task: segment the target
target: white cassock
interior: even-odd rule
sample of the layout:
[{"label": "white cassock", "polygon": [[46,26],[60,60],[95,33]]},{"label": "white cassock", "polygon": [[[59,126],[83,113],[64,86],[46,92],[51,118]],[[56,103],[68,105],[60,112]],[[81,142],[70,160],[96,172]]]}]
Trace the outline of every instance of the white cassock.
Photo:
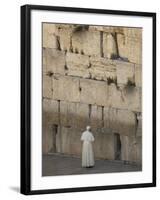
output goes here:
[{"label": "white cassock", "polygon": [[93,140],[94,142],[94,137],[92,133],[90,131],[86,130],[86,131],[82,133],[81,140],[83,141],[82,154],[82,167],[90,167],[94,166],[94,155],[92,145]]}]

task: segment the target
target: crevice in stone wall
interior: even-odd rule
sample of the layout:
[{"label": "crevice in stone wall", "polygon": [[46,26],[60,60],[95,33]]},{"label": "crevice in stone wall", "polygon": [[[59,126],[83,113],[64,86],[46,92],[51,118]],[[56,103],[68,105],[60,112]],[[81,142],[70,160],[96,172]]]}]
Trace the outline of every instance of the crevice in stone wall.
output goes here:
[{"label": "crevice in stone wall", "polygon": [[91,119],[91,117],[92,105],[90,104],[88,105],[89,109],[89,119]]},{"label": "crevice in stone wall", "polygon": [[79,90],[81,93],[82,89],[80,82],[80,78],[79,81]]},{"label": "crevice in stone wall", "polygon": [[117,38],[117,34],[116,32],[113,36],[115,41],[117,54],[116,57],[117,58],[119,58],[119,51]]},{"label": "crevice in stone wall", "polygon": [[72,40],[72,34],[70,37],[70,52],[73,53],[73,49]]},{"label": "crevice in stone wall", "polygon": [[54,73],[51,71],[50,71],[46,72],[46,74],[47,76],[52,77]]},{"label": "crevice in stone wall", "polygon": [[56,136],[58,132],[58,125],[57,124],[53,124],[51,125],[52,137],[52,148],[50,149],[50,153],[54,153],[57,152],[56,143]]},{"label": "crevice in stone wall", "polygon": [[121,143],[120,134],[118,133],[114,133],[114,146],[115,156],[115,160],[121,160]]},{"label": "crevice in stone wall", "polygon": [[104,127],[104,106],[102,106],[102,127]]},{"label": "crevice in stone wall", "polygon": [[56,37],[57,41],[57,50],[61,50],[60,40],[60,36],[58,36]]},{"label": "crevice in stone wall", "polygon": [[59,125],[61,121],[60,116],[60,111],[61,113],[60,108],[60,100],[58,100],[58,117]]},{"label": "crevice in stone wall", "polygon": [[100,53],[101,57],[104,57],[103,48],[103,31],[100,31]]}]

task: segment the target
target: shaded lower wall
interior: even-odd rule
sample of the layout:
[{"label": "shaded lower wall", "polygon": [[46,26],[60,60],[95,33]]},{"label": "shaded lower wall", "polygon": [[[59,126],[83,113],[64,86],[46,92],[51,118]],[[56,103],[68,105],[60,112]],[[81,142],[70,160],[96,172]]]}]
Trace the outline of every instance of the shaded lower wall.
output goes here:
[{"label": "shaded lower wall", "polygon": [[82,144],[80,140],[82,132],[84,131],[86,126],[89,125],[92,127],[92,132],[95,138],[94,147],[94,151],[95,157],[99,159],[120,160],[135,162],[138,164],[141,164],[142,156],[142,140],[141,134],[142,130],[141,123],[141,118],[139,115],[137,118],[137,113],[126,110],[105,107],[103,106],[98,106],[87,104],[66,102],[62,101],[57,101],[43,98],[43,154],[52,153],[60,153],[77,156],[81,156]]}]

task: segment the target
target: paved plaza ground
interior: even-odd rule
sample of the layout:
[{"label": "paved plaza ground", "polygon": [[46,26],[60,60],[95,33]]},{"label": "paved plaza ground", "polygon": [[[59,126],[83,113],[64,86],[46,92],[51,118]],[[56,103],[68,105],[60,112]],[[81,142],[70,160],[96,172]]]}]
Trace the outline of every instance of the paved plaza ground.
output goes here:
[{"label": "paved plaza ground", "polygon": [[138,165],[132,164],[128,164],[121,161],[100,160],[95,160],[95,166],[92,168],[82,168],[81,165],[81,159],[76,157],[72,157],[64,155],[52,154],[48,155],[43,155],[42,163],[42,176],[48,176],[63,175],[67,175],[86,174],[105,173],[122,172],[141,171],[142,169],[142,167]]}]

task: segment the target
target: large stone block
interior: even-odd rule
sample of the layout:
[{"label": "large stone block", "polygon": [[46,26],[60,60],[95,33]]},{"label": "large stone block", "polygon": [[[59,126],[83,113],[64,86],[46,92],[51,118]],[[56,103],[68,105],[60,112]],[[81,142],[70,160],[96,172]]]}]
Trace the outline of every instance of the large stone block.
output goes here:
[{"label": "large stone block", "polygon": [[48,76],[45,74],[43,74],[43,87],[42,85],[43,89],[43,95],[41,96],[48,98],[52,98],[52,78]]},{"label": "large stone block", "polygon": [[136,120],[135,114],[133,112],[126,110],[124,110],[113,108],[104,107],[104,127],[108,129],[112,133],[118,133],[122,135],[133,136],[136,134],[137,125]]},{"label": "large stone block", "polygon": [[115,152],[114,139],[114,134],[109,134],[93,132],[93,134],[95,138],[95,140],[93,144],[94,146],[94,153],[96,158],[106,159],[110,160],[114,160],[115,156]]},{"label": "large stone block", "polygon": [[124,28],[123,27],[119,27],[107,26],[89,26],[89,30],[94,31],[100,31],[106,33],[115,33],[113,34],[118,33],[122,33],[120,34],[124,33]]},{"label": "large stone block", "polygon": [[127,85],[129,81],[130,82],[134,84],[135,82],[135,68],[134,64],[128,62],[118,61],[116,62],[117,74],[117,84],[120,85]]},{"label": "large stone block", "polygon": [[48,48],[52,48],[57,49],[58,47],[58,39],[55,33],[56,33],[56,29],[55,24],[47,23],[43,23],[43,44],[42,42],[43,47]]},{"label": "large stone block", "polygon": [[100,34],[99,32],[89,31],[76,31],[72,36],[72,43],[73,51],[79,53],[84,53],[86,55],[99,55],[101,54],[100,45]]},{"label": "large stone block", "polygon": [[134,162],[138,164],[143,164],[141,163],[142,159],[142,143],[140,138],[124,136],[120,136],[121,140],[121,159],[125,161],[127,161]]},{"label": "large stone block", "polygon": [[89,78],[90,76],[89,70],[88,69],[90,65],[89,61],[89,57],[85,55],[71,53],[67,53],[66,56],[66,60],[67,70],[68,68],[67,73],[67,75],[76,76],[85,78]]},{"label": "large stone block", "polygon": [[81,154],[81,150],[82,152],[81,148],[82,148],[80,139],[81,137],[81,131],[80,131],[76,129],[71,127],[69,128],[65,127],[61,127],[61,153],[72,155],[80,156]]},{"label": "large stone block", "polygon": [[90,80],[84,79],[80,79],[80,87],[81,89],[80,102],[90,104],[94,104],[102,106],[108,105],[108,86],[106,82],[102,81]]},{"label": "large stone block", "polygon": [[137,87],[142,87],[142,65],[135,65],[135,83]]},{"label": "large stone block", "polygon": [[84,129],[89,123],[89,106],[87,104],[75,103],[61,101],[60,104],[60,113],[61,125],[64,126],[69,127],[73,127],[79,129]]},{"label": "large stone block", "polygon": [[50,152],[53,146],[52,139],[52,128],[51,124],[49,124],[45,122],[43,122],[42,125],[42,150],[43,154],[46,154]]},{"label": "large stone block", "polygon": [[66,59],[67,67],[70,68],[80,68],[82,67],[86,69],[88,68],[90,64],[89,61],[89,56],[79,54],[71,53],[67,53],[66,55]]},{"label": "large stone block", "polygon": [[116,88],[118,87],[114,84],[110,84],[112,85],[109,85],[108,90],[109,97],[108,98],[108,106],[121,109],[127,109],[133,111],[141,112],[141,98],[142,94],[141,93],[141,89],[137,87],[131,86],[127,86],[124,88]]},{"label": "large stone block", "polygon": [[65,72],[65,52],[54,49],[45,48],[44,50],[43,48],[43,71],[45,71],[50,73],[63,74],[64,76]]},{"label": "large stone block", "polygon": [[59,138],[60,134],[59,133],[59,128],[60,128],[57,124],[53,124],[49,123],[45,120],[43,118],[42,135],[42,150],[43,154],[46,154],[51,153],[60,152],[61,147],[61,143],[58,142],[60,141]]},{"label": "large stone block", "polygon": [[118,54],[118,51],[116,41],[116,35],[111,33],[103,33],[103,56],[109,59],[116,58],[117,58]]},{"label": "large stone block", "polygon": [[69,27],[61,27],[63,26],[59,27],[58,32],[59,39],[60,45],[60,49],[64,51],[70,51],[71,49],[71,43],[72,29]]},{"label": "large stone block", "polygon": [[79,79],[67,76],[53,76],[53,99],[58,100],[68,101],[75,102],[79,102],[80,100],[80,88]]},{"label": "large stone block", "polygon": [[116,78],[116,66],[113,61],[105,58],[94,56],[95,57],[90,57],[91,68],[89,70],[92,79],[101,80],[103,80],[108,81],[106,80],[111,79],[115,80]]},{"label": "large stone block", "polygon": [[124,28],[124,34],[117,34],[117,38],[118,48],[119,56],[122,58],[128,59],[129,61],[137,64],[141,64],[142,62],[142,29],[137,29],[137,30],[133,28],[129,30],[127,27],[125,30]]},{"label": "large stone block", "polygon": [[99,128],[103,126],[103,107],[101,106],[92,105],[91,107],[90,105],[90,123],[92,128]]},{"label": "large stone block", "polygon": [[51,99],[46,99],[44,98],[42,102],[43,112],[43,121],[46,121],[46,123],[53,124],[59,124],[60,119],[59,118],[60,113],[59,112],[59,102]]}]

